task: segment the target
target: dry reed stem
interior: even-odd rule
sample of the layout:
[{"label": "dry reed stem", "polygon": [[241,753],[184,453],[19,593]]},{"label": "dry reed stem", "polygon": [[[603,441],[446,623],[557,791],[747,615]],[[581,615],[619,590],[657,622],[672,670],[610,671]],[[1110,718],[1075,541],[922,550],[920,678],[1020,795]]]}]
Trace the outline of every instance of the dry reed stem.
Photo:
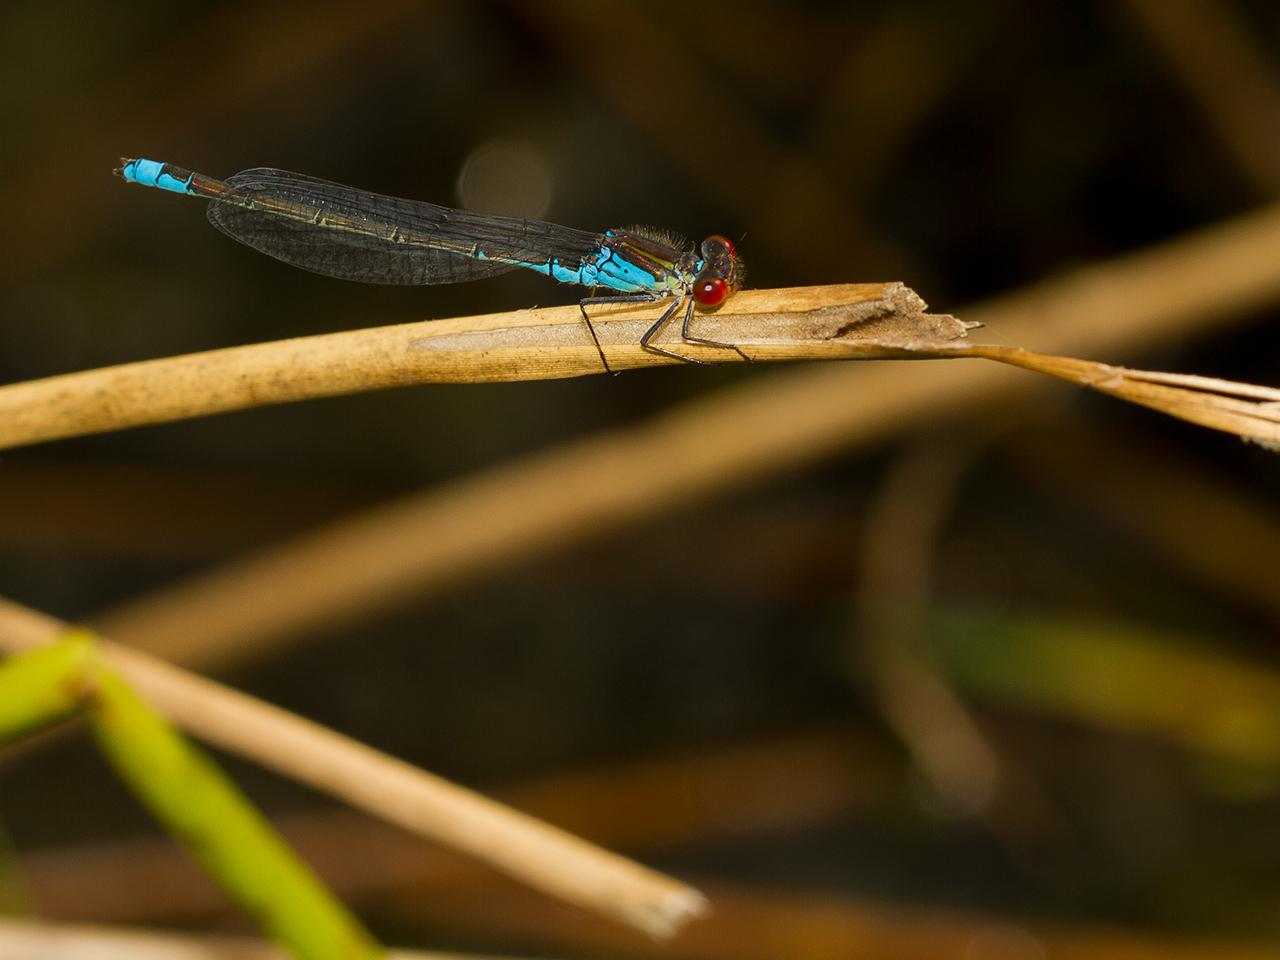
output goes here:
[{"label": "dry reed stem", "polygon": [[[560,307],[415,323],[286,340],[103,368],[0,387],[0,448],[205,415],[256,406],[426,382],[481,382],[569,377],[603,372],[599,357],[576,307]],[[735,344],[751,360],[920,359],[986,358],[1041,372],[1203,425],[1262,441],[1280,441],[1280,412],[1252,400],[1280,401],[1280,390],[1202,377],[1128,370],[1110,365],[999,346],[959,344],[972,326],[947,315],[929,314],[923,299],[902,284],[889,282],[742,292],[717,313],[698,317],[697,336]],[[593,322],[614,370],[682,362],[641,348],[639,341],[657,306],[645,303],[602,310]],[[687,356],[709,362],[741,361],[736,351],[680,341],[674,324],[664,342]]]},{"label": "dry reed stem", "polygon": [[[0,387],[0,448],[271,404],[428,382],[481,382],[575,377],[604,371],[578,307],[557,307],[405,324],[285,340],[115,366]],[[720,311],[696,318],[696,335],[735,344],[755,360],[777,360],[900,357],[913,350],[942,345],[963,336],[968,326],[948,316],[927,314],[924,302],[909,288],[893,283],[746,291],[732,298]],[[613,370],[681,362],[643,349],[638,342],[663,305],[646,303],[595,308],[592,321]],[[742,360],[733,350],[679,342],[679,320],[659,340],[690,357],[711,361]]]},{"label": "dry reed stem", "polygon": [[[626,922],[655,936],[670,936],[706,908],[705,900],[696,890],[574,836],[437,777],[287,711],[192,674],[140,652],[105,641],[101,645],[115,667],[163,714],[198,737],[340,798],[383,819],[467,853],[528,884],[571,903]],[[54,618],[0,599],[0,649],[13,655],[55,640],[68,627]]]},{"label": "dry reed stem", "polygon": [[[207,937],[188,934],[158,933],[147,930],[77,924],[52,924],[35,920],[0,918],[0,960],[288,960],[291,955],[281,948],[265,941],[222,935]],[[499,960],[476,955],[404,950],[391,950],[386,953],[387,960]]]}]

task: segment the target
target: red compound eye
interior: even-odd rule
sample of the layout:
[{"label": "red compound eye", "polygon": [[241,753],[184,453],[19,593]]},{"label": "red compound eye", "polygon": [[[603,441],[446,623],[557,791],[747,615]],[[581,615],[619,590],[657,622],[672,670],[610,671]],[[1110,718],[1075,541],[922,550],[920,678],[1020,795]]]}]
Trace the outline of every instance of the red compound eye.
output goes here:
[{"label": "red compound eye", "polygon": [[693,287],[692,296],[698,304],[709,307],[721,304],[725,299],[728,293],[728,284],[723,278],[714,277],[696,281]]}]

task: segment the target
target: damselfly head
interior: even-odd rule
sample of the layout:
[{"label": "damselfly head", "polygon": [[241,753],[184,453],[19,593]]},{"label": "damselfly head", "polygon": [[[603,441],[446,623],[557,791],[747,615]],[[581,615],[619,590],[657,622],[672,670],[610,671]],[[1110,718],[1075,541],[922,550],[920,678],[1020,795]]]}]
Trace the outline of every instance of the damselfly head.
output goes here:
[{"label": "damselfly head", "polygon": [[696,303],[704,309],[713,309],[720,306],[728,297],[740,287],[743,275],[743,266],[736,253],[736,249],[732,241],[722,235],[712,235],[701,243],[702,265],[692,284],[691,293]]}]

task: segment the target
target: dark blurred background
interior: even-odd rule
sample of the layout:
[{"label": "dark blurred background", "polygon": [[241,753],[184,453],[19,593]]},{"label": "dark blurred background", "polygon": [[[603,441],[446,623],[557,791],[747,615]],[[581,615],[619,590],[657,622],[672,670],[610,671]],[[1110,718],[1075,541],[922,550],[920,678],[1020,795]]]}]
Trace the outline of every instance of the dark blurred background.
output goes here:
[{"label": "dark blurred background", "polygon": [[[638,522],[369,609],[342,622],[194,665],[429,769],[504,796],[712,890],[718,918],[665,950],[689,957],[886,955],[907,931],[942,923],[965,958],[1064,956],[1061,935],[1098,947],[1071,956],[1132,956],[1280,940],[1280,678],[1274,641],[1280,610],[1276,455],[1232,438],[1022,374],[1023,392],[977,410],[937,397],[936,413],[789,470],[751,477]],[[110,173],[119,155],[165,159],[221,178],[248,166],[273,165],[376,191],[595,229],[637,223],[738,238],[754,287],[902,279],[945,312],[1245,215],[1280,197],[1280,6],[1267,1],[652,3],[18,3],[0,9],[0,377],[9,382],[256,341],[573,301],[582,293],[531,275],[436,288],[373,288],[310,275],[261,256],[209,229],[200,203],[128,187]],[[729,365],[662,369],[557,382],[421,387],[262,409],[15,450],[0,460],[0,594],[63,618],[90,620],[344,517],[778,374]],[[189,899],[155,905],[131,873],[155,830],[81,737],[0,756],[0,816],[28,871],[28,894],[49,917],[207,927],[231,921],[186,865],[154,867]],[[381,882],[343,874],[360,850],[351,818],[288,782],[229,759],[235,776],[271,813],[344,850],[328,877],[380,934],[400,944],[567,955],[651,955],[663,949],[474,872],[435,886],[402,863]],[[1262,303],[1097,359],[1278,384],[1276,304]],[[94,898],[112,876],[134,893],[127,907]]]}]

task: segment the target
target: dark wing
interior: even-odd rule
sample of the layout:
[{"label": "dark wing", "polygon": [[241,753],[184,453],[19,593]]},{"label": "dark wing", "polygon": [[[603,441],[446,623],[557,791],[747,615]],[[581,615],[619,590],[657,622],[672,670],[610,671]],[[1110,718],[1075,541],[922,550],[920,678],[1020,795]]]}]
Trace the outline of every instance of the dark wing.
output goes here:
[{"label": "dark wing", "polygon": [[554,258],[573,266],[599,249],[600,236],[540,221],[473,213],[423,202],[385,196],[271,168],[255,168],[233,175],[226,183],[233,189],[226,199],[210,203],[207,216],[218,230],[255,249],[301,268],[332,277],[379,284],[422,285],[488,278],[521,266],[542,264]]}]

